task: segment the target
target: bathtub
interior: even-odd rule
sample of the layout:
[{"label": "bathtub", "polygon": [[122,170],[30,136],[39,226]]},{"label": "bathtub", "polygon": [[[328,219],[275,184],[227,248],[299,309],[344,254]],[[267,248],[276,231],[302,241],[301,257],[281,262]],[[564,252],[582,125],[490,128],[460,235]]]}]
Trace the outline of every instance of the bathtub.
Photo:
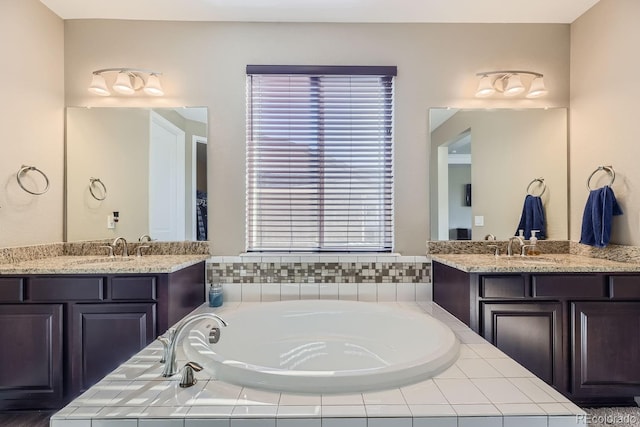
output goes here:
[{"label": "bathtub", "polygon": [[458,359],[459,343],[453,332],[443,323],[425,314],[402,309],[398,306],[363,302],[332,300],[302,300],[267,303],[240,309],[223,316],[230,325],[221,329],[219,342],[212,344],[208,343],[211,327],[218,327],[215,321],[205,320],[195,323],[182,344],[187,359],[200,363],[214,378],[239,385],[274,391],[296,393],[352,393],[398,387],[430,378],[452,365]]}]

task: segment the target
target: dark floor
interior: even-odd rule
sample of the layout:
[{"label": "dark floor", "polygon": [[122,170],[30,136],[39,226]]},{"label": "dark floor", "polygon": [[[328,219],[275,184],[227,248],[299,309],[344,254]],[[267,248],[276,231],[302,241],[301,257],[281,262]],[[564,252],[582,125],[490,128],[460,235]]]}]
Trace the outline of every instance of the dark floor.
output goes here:
[{"label": "dark floor", "polygon": [[0,426],[5,427],[49,427],[49,419],[53,413],[58,411],[13,411],[11,412],[0,412]]}]

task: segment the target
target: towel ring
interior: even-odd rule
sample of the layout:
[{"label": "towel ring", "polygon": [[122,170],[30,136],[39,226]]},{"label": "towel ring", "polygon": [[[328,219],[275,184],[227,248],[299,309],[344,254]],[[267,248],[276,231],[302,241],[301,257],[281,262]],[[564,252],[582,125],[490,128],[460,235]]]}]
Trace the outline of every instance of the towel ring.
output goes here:
[{"label": "towel ring", "polygon": [[[106,199],[107,194],[107,190],[105,185],[99,178],[95,178],[91,177],[89,180],[90,182],[89,186],[89,190],[93,198],[99,201],[102,201]],[[93,189],[99,186],[102,187],[102,193],[103,193],[102,197],[97,196]]]},{"label": "towel ring", "polygon": [[598,166],[598,168],[593,171],[590,175],[587,180],[587,188],[591,191],[593,190],[590,185],[590,182],[593,177],[597,172],[601,171],[605,171],[609,174],[611,179],[608,185],[609,186],[611,186],[615,180],[615,172],[612,166]]},{"label": "towel ring", "polygon": [[[16,174],[16,178],[19,185],[24,191],[33,195],[41,195],[47,192],[49,188],[49,180],[46,174],[35,166],[29,166],[23,165]],[[45,189],[39,192],[37,191],[32,191],[25,187],[22,181],[21,176],[29,171],[33,171],[37,172],[42,175],[45,181]]]},{"label": "towel ring", "polygon": [[532,196],[536,195],[531,193],[531,187],[534,183],[538,182],[542,186],[542,190],[538,196],[539,197],[540,197],[545,193],[546,189],[546,185],[544,182],[544,178],[537,178],[533,180],[532,180],[527,187],[527,194]]}]

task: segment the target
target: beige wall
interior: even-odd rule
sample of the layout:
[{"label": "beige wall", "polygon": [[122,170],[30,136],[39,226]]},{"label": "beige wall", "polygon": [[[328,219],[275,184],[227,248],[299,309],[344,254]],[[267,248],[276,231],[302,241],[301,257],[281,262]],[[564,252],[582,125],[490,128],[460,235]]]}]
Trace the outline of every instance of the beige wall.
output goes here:
[{"label": "beige wall", "polygon": [[[635,78],[640,72],[640,58],[638,54],[640,3],[636,0],[602,0],[571,25],[571,73],[570,152],[571,240],[579,240],[583,209],[588,195],[586,184],[587,178],[598,165],[612,165],[617,173],[613,189],[625,215],[614,217],[611,243],[640,245],[640,179],[638,129],[638,101],[640,97],[640,88],[635,82]],[[594,179],[593,184],[605,185],[607,178],[598,182]]]},{"label": "beige wall", "polygon": [[[2,40],[0,44],[0,57],[2,64],[0,75],[0,126],[2,130],[0,158],[0,247],[62,241],[63,190],[64,92],[64,23],[37,0],[0,0],[0,28]],[[15,175],[22,165],[33,165],[45,172],[50,179],[50,190],[42,196],[33,196],[19,188]],[[37,189],[44,189],[43,183],[32,171],[24,180],[26,185],[35,184]]]},{"label": "beige wall", "polygon": [[[484,227],[473,226],[472,234],[473,240],[482,240],[486,234],[491,233],[499,239],[506,239],[516,233],[528,185],[534,178],[544,178],[547,189],[542,197],[544,205],[548,239],[566,239],[568,234],[567,155],[567,109],[532,109],[525,110],[459,111],[432,133],[432,154],[438,146],[451,140],[456,136],[470,128],[471,133],[472,215],[484,216]],[[431,180],[432,189],[437,185],[436,179]],[[432,168],[437,167],[432,161]]]},{"label": "beige wall", "polygon": [[[250,64],[397,65],[395,132],[396,187],[395,194],[396,251],[408,255],[423,254],[428,234],[428,108],[435,106],[493,107],[504,106],[568,106],[569,25],[379,24],[278,24],[105,21],[78,20],[65,22],[66,105],[128,105],[161,106],[190,105],[209,107],[209,171],[210,237],[214,254],[236,254],[244,251],[245,89],[245,65]],[[116,66],[141,67],[163,71],[164,98],[102,98],[89,95],[86,89],[92,70]],[[544,73],[551,95],[541,100],[479,100],[472,97],[478,82],[474,74],[482,69],[525,68]]]}]

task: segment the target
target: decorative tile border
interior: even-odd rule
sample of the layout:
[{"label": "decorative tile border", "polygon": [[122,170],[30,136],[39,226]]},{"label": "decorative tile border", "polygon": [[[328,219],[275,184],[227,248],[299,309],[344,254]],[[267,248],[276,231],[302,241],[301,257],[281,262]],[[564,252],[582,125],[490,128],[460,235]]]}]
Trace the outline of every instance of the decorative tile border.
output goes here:
[{"label": "decorative tile border", "polygon": [[426,257],[404,256],[315,256],[305,257],[277,256],[255,256],[249,255],[237,257],[212,257],[207,262],[207,276],[209,281],[224,283],[268,284],[309,283],[349,283],[353,284],[368,283],[430,283],[430,263]]}]

